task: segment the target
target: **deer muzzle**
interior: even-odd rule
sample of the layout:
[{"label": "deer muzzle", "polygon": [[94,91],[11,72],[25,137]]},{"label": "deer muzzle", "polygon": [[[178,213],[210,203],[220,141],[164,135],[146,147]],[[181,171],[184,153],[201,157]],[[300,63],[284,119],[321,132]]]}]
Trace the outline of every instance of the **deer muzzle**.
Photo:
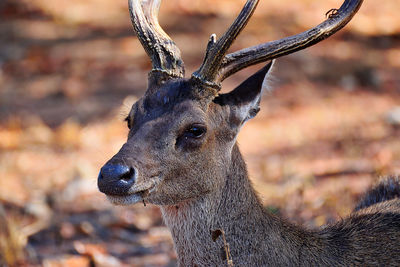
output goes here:
[{"label": "deer muzzle", "polygon": [[136,169],[132,167],[127,166],[120,164],[116,164],[108,163],[102,167],[99,174],[98,179],[98,187],[101,192],[107,195],[116,196],[124,196],[128,194],[131,188],[135,183],[137,179],[137,175],[138,173]]}]

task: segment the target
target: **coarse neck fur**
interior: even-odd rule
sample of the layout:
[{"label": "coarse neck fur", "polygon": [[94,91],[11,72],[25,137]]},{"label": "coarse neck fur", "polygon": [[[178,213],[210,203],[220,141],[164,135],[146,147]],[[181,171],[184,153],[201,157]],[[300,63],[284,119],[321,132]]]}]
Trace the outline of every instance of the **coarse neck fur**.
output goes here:
[{"label": "coarse neck fur", "polygon": [[[242,157],[236,144],[232,151],[231,165],[227,168],[224,186],[200,198],[186,201],[177,205],[161,206],[163,217],[172,234],[176,251],[178,255],[179,266],[226,266],[224,244],[221,238],[214,242],[211,236],[211,232],[221,228],[226,234],[226,239],[229,245],[234,265],[244,263],[256,266],[250,263],[262,264],[262,266],[276,264],[289,265],[298,264],[301,257],[301,245],[312,234],[285,222],[265,210],[255,192],[248,177],[245,163]],[[263,257],[267,251],[270,258]]]}]

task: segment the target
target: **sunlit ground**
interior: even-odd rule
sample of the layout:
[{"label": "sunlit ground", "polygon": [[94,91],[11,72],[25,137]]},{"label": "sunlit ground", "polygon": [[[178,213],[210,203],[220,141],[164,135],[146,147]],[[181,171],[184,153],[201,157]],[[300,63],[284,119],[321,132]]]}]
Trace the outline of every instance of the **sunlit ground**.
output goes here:
[{"label": "sunlit ground", "polygon": [[[144,51],[132,33],[126,1],[87,0],[25,1],[4,0],[0,4],[0,265],[5,263],[11,266],[140,266],[176,266],[170,234],[164,226],[157,207],[137,205],[129,208],[113,208],[97,190],[96,180],[99,169],[120,147],[126,139],[127,129],[123,119],[131,104],[143,94],[150,63]],[[248,165],[251,178],[266,205],[291,220],[311,228],[340,219],[350,213],[360,195],[381,175],[400,173],[400,110],[396,110],[400,105],[400,3],[395,0],[381,2],[366,1],[352,22],[340,33],[316,46],[277,61],[271,86],[274,90],[263,97],[261,113],[243,128],[238,141]],[[209,35],[214,32],[221,36],[245,1],[169,0],[161,7],[160,22],[181,48],[188,75],[200,65]],[[231,49],[235,50],[301,32],[324,20],[326,11],[340,5],[340,1],[308,1],[271,0],[261,2],[253,18]],[[241,72],[224,82],[224,90],[230,90],[255,71],[256,67]]]}]

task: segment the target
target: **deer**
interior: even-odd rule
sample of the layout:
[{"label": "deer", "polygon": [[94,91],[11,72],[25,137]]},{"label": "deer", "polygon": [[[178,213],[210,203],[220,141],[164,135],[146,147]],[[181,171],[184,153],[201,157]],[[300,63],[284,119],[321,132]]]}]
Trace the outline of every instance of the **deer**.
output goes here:
[{"label": "deer", "polygon": [[[352,19],[362,4],[363,0],[345,0],[339,9],[332,10],[324,21],[315,27],[296,35],[246,48],[227,54],[228,49],[250,19],[259,1],[247,0],[239,14],[227,31],[219,39],[213,33],[208,41],[203,63],[189,78],[185,78],[184,64],[179,50],[176,45],[160,26],[158,20],[160,0],[129,0],[129,9],[134,31],[152,62],[152,68],[148,75],[148,86],[144,95],[133,105],[126,119],[129,132],[127,140],[120,149],[101,169],[97,180],[99,191],[105,194],[110,202],[116,205],[130,205],[140,202],[158,205],[165,223],[171,232],[179,266],[381,266],[400,266],[400,178],[395,176],[386,177],[369,190],[349,216],[338,221],[315,230],[310,230],[271,213],[264,208],[248,176],[247,168],[236,141],[238,133],[245,123],[256,115],[260,109],[260,99],[276,58],[307,48],[325,39],[341,29]],[[266,62],[262,68],[230,92],[220,93],[222,81],[242,69],[261,62]]]}]

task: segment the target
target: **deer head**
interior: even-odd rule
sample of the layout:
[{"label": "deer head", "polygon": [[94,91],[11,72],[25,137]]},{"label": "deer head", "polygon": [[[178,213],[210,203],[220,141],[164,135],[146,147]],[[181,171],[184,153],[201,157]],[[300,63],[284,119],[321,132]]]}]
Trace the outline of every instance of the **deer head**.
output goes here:
[{"label": "deer head", "polygon": [[[362,0],[346,0],[338,10],[326,20],[314,28],[297,35],[251,47],[229,54],[225,54],[232,43],[247,23],[258,4],[258,0],[248,0],[239,15],[223,36],[217,40],[215,34],[210,36],[203,64],[190,78],[184,78],[184,67],[179,50],[171,39],[160,27],[157,18],[160,0],[129,0],[129,7],[134,30],[152,62],[152,67],[148,79],[148,88],[144,96],[133,105],[127,120],[129,131],[128,139],[117,154],[104,165],[100,172],[98,179],[99,190],[107,195],[110,201],[116,204],[132,204],[142,200],[159,205],[172,205],[191,199],[195,199],[212,192],[223,185],[227,165],[230,163],[238,132],[245,122],[258,113],[264,78],[269,72],[273,64],[271,60],[289,54],[317,43],[335,33],[350,21],[361,5]],[[270,62],[228,94],[219,94],[222,81],[243,68],[266,61]]]}]

